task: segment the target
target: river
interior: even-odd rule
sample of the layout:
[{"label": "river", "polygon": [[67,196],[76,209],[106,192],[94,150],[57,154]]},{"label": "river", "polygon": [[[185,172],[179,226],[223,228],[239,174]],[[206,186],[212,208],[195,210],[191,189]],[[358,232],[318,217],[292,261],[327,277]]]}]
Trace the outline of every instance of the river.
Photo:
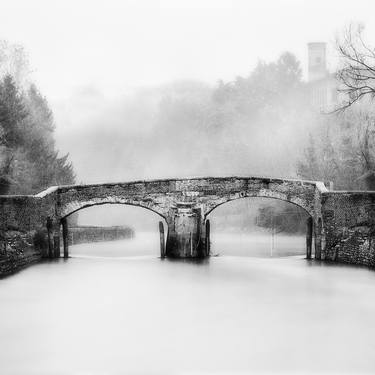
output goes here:
[{"label": "river", "polygon": [[304,238],[277,237],[271,258],[270,236],[238,236],[220,235],[215,238],[213,251],[219,255],[204,261],[178,261],[158,258],[158,234],[153,235],[140,235],[134,240],[79,245],[71,247],[72,258],[46,262],[32,266],[0,281],[0,374],[81,374],[230,374],[265,373],[375,373],[375,272],[365,268],[321,263],[304,259]]}]

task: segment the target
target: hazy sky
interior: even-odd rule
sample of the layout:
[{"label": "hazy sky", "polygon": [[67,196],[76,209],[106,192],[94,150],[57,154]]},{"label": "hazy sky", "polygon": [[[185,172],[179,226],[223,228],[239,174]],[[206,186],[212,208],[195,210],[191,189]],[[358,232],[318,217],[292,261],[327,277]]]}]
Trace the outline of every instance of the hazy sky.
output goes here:
[{"label": "hazy sky", "polygon": [[[351,22],[363,22],[366,26],[366,38],[375,46],[375,0],[298,0],[91,0],[0,0],[0,39],[23,45],[28,53],[33,71],[32,78],[49,101],[55,116],[57,146],[61,153],[69,153],[77,174],[77,181],[90,182],[146,177],[162,177],[181,169],[180,174],[188,173],[169,157],[159,160],[160,167],[146,163],[147,158],[137,157],[148,153],[144,135],[154,123],[141,115],[151,113],[147,106],[152,105],[156,91],[146,88],[185,79],[200,80],[213,85],[218,79],[231,80],[238,75],[247,76],[260,58],[269,62],[287,50],[293,52],[302,63],[306,73],[307,43],[313,41],[334,42],[335,35]],[[133,176],[125,161],[128,150],[124,141],[136,145],[135,160],[141,164],[132,167],[138,174]],[[274,145],[267,145],[275,153],[257,164],[265,166],[291,157],[287,152],[281,159],[281,151]],[[262,139],[252,140],[253,147],[267,143],[267,134]],[[126,95],[141,86],[143,95],[130,96]],[[328,60],[332,67],[335,60],[332,48]],[[294,156],[295,151],[288,141],[280,146],[289,146]],[[290,133],[284,132],[284,139]]]},{"label": "hazy sky", "polygon": [[93,87],[115,96],[136,86],[157,84],[178,79],[192,78],[213,82],[221,78],[228,80],[238,75],[246,75],[259,58],[271,60],[285,50],[291,50],[304,64],[306,60],[306,43],[310,41],[333,41],[335,33],[351,21],[363,21],[367,26],[367,33],[375,35],[375,2],[371,0],[309,0],[263,0],[259,1],[243,0],[105,0],[101,1],[89,0],[0,0],[1,5],[0,24],[0,38],[23,44],[29,53],[35,78],[44,94],[52,100],[62,99],[83,86]]}]

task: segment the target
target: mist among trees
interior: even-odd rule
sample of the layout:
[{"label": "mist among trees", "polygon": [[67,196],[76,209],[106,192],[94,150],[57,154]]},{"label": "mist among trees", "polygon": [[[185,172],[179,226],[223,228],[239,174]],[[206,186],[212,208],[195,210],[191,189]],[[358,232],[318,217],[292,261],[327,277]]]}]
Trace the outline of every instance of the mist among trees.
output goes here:
[{"label": "mist among trees", "polygon": [[42,95],[34,84],[27,81],[25,72],[27,68],[27,60],[21,47],[11,46],[3,42],[0,47],[0,64],[3,74],[0,81],[0,194],[34,194],[50,186],[74,183],[75,177],[72,165],[68,159],[68,155],[60,156],[55,146],[54,133],[55,126],[52,112],[46,99]]},{"label": "mist among trees", "polygon": [[[27,58],[22,48],[3,43],[0,49],[0,132],[1,148],[0,181],[1,193],[35,193],[48,186],[74,183],[75,175],[69,157],[58,152],[55,141],[55,134],[59,148],[71,154],[77,174],[77,182],[88,183],[171,177],[237,175],[258,175],[315,180],[332,181],[335,189],[374,189],[375,150],[374,143],[375,120],[372,102],[375,62],[373,49],[364,43],[361,30],[349,30],[338,44],[340,63],[336,73],[337,86],[339,94],[338,110],[323,113],[314,107],[311,100],[311,85],[303,80],[301,64],[291,52],[284,52],[274,62],[259,61],[247,76],[239,76],[231,82],[218,81],[215,85],[197,81],[178,81],[156,87],[140,88],[119,98],[109,98],[94,87],[83,88],[64,103],[54,102],[53,107],[59,126],[56,133],[54,118],[49,104],[29,78]],[[268,222],[266,217],[273,209],[262,207],[263,224]],[[360,85],[365,81],[367,88]],[[280,217],[280,206],[277,210]]]},{"label": "mist among trees", "polygon": [[[84,91],[77,105],[77,97],[72,97],[70,105],[56,106],[59,119],[70,123],[70,130],[58,135],[58,139],[64,150],[70,151],[75,162],[78,178],[85,182],[100,182],[105,178],[113,180],[128,180],[150,178],[213,175],[256,175],[297,177],[296,165],[302,145],[306,144],[306,133],[313,122],[306,84],[302,79],[300,64],[291,53],[283,53],[277,61],[271,63],[261,62],[245,77],[238,77],[232,82],[221,81],[214,85],[193,81],[174,82],[163,86],[141,89],[124,97],[122,101],[106,101],[106,97],[93,89]],[[86,119],[79,115],[87,108],[89,114]],[[81,118],[81,123],[76,122],[75,118]],[[90,113],[94,107],[98,111]]]},{"label": "mist among trees", "polygon": [[375,48],[367,45],[363,37],[363,25],[350,25],[337,40],[337,49],[340,58],[338,70],[334,73],[337,81],[338,100],[334,110],[319,116],[319,120],[309,135],[309,142],[304,151],[304,155],[297,164],[297,171],[301,177],[315,180],[332,181],[336,190],[375,190],[375,115],[374,106],[375,82]]}]

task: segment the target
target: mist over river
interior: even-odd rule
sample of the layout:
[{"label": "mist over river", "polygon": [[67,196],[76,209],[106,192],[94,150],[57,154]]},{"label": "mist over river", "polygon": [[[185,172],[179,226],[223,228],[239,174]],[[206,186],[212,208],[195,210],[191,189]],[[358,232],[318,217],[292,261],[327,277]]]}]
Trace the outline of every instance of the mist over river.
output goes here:
[{"label": "mist over river", "polygon": [[305,237],[276,236],[271,256],[271,235],[215,235],[211,251],[221,255],[198,261],[160,259],[158,234],[137,234],[136,239],[78,245],[70,247],[71,259],[43,262],[0,281],[0,374],[201,374],[290,373],[375,373],[375,271],[364,268],[304,260]]}]

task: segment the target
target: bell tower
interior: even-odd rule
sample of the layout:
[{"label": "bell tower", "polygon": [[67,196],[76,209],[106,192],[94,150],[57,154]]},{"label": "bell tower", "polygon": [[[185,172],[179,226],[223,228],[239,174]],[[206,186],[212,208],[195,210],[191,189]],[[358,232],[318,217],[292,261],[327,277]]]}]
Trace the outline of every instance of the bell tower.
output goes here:
[{"label": "bell tower", "polygon": [[313,42],[308,44],[308,81],[310,82],[319,80],[325,78],[327,74],[326,55],[326,43],[322,42]]}]

